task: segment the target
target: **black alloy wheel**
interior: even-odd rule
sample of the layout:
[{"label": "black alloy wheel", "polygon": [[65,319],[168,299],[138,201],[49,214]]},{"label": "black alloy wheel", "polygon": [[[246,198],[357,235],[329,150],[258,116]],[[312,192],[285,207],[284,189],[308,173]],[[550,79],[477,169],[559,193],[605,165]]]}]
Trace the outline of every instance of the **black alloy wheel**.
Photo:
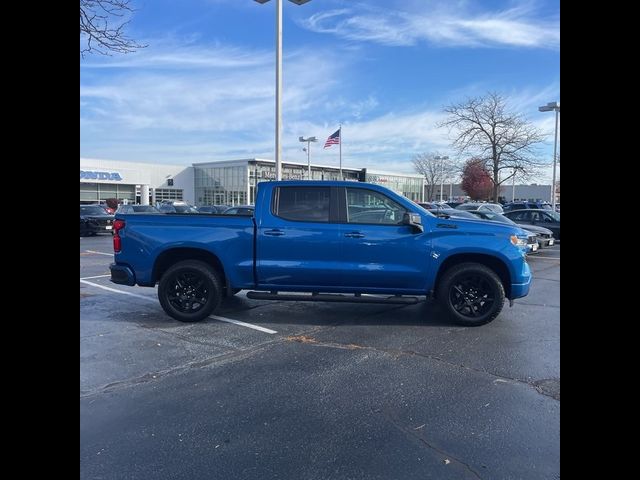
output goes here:
[{"label": "black alloy wheel", "polygon": [[455,282],[450,290],[450,296],[449,300],[456,311],[461,315],[472,318],[482,316],[491,309],[495,301],[495,292],[492,286],[483,276],[470,274],[470,275],[457,277]]},{"label": "black alloy wheel", "polygon": [[167,286],[168,290],[168,300],[172,306],[182,313],[195,313],[206,305],[208,298],[208,290],[205,277],[201,274],[190,272],[183,272],[179,274],[171,277],[171,284]]},{"label": "black alloy wheel", "polygon": [[177,262],[163,274],[158,287],[158,294],[161,305],[167,314],[180,321],[187,322],[197,322],[209,316],[220,304],[223,291],[218,273],[204,262],[192,260]]},{"label": "black alloy wheel", "polygon": [[452,267],[445,272],[441,280],[437,293],[437,297],[449,315],[456,323],[467,326],[476,326],[485,324],[497,317],[503,307],[505,296],[504,288],[500,279],[494,271],[485,265],[477,263],[463,263]]}]

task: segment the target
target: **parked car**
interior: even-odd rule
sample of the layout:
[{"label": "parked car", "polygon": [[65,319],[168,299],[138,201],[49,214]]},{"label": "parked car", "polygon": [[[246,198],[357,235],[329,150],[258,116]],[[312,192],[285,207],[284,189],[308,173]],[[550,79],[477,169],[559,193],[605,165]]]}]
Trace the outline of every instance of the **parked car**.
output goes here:
[{"label": "parked car", "polygon": [[102,201],[104,202],[100,202],[99,205],[100,206],[105,209],[106,213],[111,215],[115,214],[115,209],[110,207],[109,206],[106,202]]},{"label": "parked car", "polygon": [[437,202],[415,202],[419,205],[427,210],[441,208],[451,208],[451,206],[446,203],[442,202],[443,203]]},{"label": "parked car", "polygon": [[506,211],[505,216],[524,228],[528,228],[529,225],[534,225],[541,226],[552,231],[556,240],[560,241],[560,214],[552,210],[542,209],[527,209],[525,210],[518,210],[507,212]]},{"label": "parked car", "polygon": [[80,236],[91,236],[101,232],[107,232],[112,233],[114,215],[107,214],[104,208],[99,205],[80,205]]},{"label": "parked car", "polygon": [[496,203],[486,203],[468,202],[459,205],[454,208],[461,210],[475,210],[492,211],[498,213],[503,213],[503,209],[501,205]]},{"label": "parked car", "polygon": [[206,206],[203,206],[197,207],[199,213],[203,213],[218,214],[223,213],[223,211],[230,207],[228,206],[204,205]]},{"label": "parked car", "polygon": [[93,204],[82,204],[80,205],[87,206],[98,207],[103,210],[105,214],[111,215],[115,214],[113,209],[108,207],[106,204],[101,204],[95,203]]},{"label": "parked car", "polygon": [[450,207],[455,209],[456,207],[465,203],[466,202],[460,202],[456,201],[454,202],[452,201],[448,201],[447,203]]},{"label": "parked car", "polygon": [[229,215],[246,215],[250,216],[254,215],[255,207],[251,205],[239,205],[241,206],[236,206],[228,208],[222,214]]},{"label": "parked car", "polygon": [[130,204],[126,205],[120,205],[116,211],[116,213],[128,214],[147,213],[161,213],[157,208],[151,205],[145,205]]},{"label": "parked car", "polygon": [[[552,231],[543,227],[535,225],[521,225],[522,228],[535,235],[540,248],[543,248],[553,246],[555,242]],[[501,214],[489,211],[474,210],[469,212],[478,217],[485,220],[514,225],[517,225],[514,221]]]},{"label": "parked car", "polygon": [[167,213],[190,214],[195,214],[199,213],[196,208],[184,202],[175,202],[171,203],[162,203],[158,208],[161,213]]},{"label": "parked car", "polygon": [[[402,304],[417,304],[420,296],[433,296],[441,303],[443,311],[459,324],[473,326],[486,324],[498,316],[507,299],[512,300],[528,295],[532,275],[523,253],[528,235],[519,227],[474,219],[438,218],[401,195],[382,186],[363,182],[306,180],[260,182],[257,187],[254,218],[238,215],[195,215],[188,219],[180,215],[116,215],[114,240],[114,263],[110,264],[111,281],[117,284],[156,287],[161,307],[169,316],[183,322],[201,321],[216,311],[224,298],[232,295],[239,289],[251,289],[246,298],[262,300]],[[352,219],[351,208],[371,206],[388,212],[375,224]]]},{"label": "parked car", "polygon": [[469,212],[462,210],[451,208],[435,208],[433,209],[426,209],[431,213],[436,216],[444,218],[448,218],[452,217],[459,218],[464,218],[476,220],[478,218]]},{"label": "parked car", "polygon": [[538,201],[527,202],[521,201],[506,203],[503,208],[504,212],[525,209],[539,209],[552,210],[552,206],[548,202]]}]

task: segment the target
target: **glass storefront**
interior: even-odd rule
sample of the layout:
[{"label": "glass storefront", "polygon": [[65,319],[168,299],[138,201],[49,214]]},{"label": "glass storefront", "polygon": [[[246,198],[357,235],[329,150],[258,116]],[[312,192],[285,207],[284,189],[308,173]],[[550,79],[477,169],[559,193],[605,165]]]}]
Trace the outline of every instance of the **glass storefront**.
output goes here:
[{"label": "glass storefront", "polygon": [[164,201],[183,201],[183,189],[171,189],[155,188],[155,197],[156,203]]},{"label": "glass storefront", "polygon": [[136,191],[136,185],[107,184],[103,183],[80,182],[80,204],[97,203],[105,200],[108,198],[116,198],[120,201],[126,200],[131,203],[135,201]]},{"label": "glass storefront", "polygon": [[[249,195],[252,204],[255,203],[255,190],[258,183],[265,181],[276,180],[276,174],[275,164],[256,161],[248,161],[249,175],[249,184],[250,188]],[[304,165],[282,164],[282,180],[309,180],[308,167]],[[311,180],[340,180],[340,170],[334,167],[325,167],[311,166]],[[345,180],[352,181],[360,181],[360,172],[356,171],[343,169],[343,175]]]},{"label": "glass storefront", "polygon": [[366,181],[372,183],[380,185],[390,189],[400,194],[413,201],[418,202],[422,200],[423,180],[421,177],[414,177],[386,174],[380,174],[366,173]]},{"label": "glass storefront", "polygon": [[[238,162],[234,165],[194,164],[195,186],[195,202],[197,206],[210,205],[231,205],[255,204],[256,185],[261,182],[275,180],[276,176],[275,162],[257,160],[248,160],[244,162]],[[351,181],[366,181],[387,187],[403,195],[411,200],[418,201],[422,200],[423,179],[419,177],[387,174],[369,174],[366,170],[348,169],[343,169],[344,180]],[[307,165],[282,163],[282,180],[305,180],[309,178]],[[311,180],[340,180],[340,169],[335,167],[311,166]]]},{"label": "glass storefront", "polygon": [[248,189],[247,166],[223,166],[219,167],[201,166],[195,166],[195,195],[196,205],[200,206],[207,205],[243,205],[248,203],[247,193]]}]

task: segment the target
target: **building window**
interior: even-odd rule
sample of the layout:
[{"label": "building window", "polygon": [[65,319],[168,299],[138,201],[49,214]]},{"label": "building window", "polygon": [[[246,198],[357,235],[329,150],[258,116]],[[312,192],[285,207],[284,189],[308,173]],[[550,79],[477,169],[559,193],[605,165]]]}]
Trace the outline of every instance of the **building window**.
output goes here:
[{"label": "building window", "polygon": [[247,165],[242,166],[220,167],[195,167],[195,196],[198,200],[198,205],[226,205],[233,206],[246,204],[250,201],[247,197],[248,189],[248,184]]},{"label": "building window", "polygon": [[183,201],[183,189],[167,189],[155,188],[155,196],[156,202],[159,202],[167,200],[172,200]]},{"label": "building window", "polygon": [[131,202],[135,200],[135,185],[128,185],[101,183],[80,182],[80,199],[81,203],[95,203],[106,200],[108,198],[116,198],[121,202],[126,199],[126,200]]}]

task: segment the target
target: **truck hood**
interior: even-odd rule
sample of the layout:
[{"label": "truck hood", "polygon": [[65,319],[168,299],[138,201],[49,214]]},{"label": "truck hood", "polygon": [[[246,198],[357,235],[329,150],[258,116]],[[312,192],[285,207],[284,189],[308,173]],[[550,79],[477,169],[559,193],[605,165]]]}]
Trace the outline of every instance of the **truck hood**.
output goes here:
[{"label": "truck hood", "polygon": [[432,221],[434,231],[444,231],[450,229],[451,232],[462,233],[488,234],[509,236],[511,235],[528,236],[527,230],[519,225],[512,225],[495,222],[490,222],[480,219],[470,219],[455,217],[444,218],[436,216]]}]

